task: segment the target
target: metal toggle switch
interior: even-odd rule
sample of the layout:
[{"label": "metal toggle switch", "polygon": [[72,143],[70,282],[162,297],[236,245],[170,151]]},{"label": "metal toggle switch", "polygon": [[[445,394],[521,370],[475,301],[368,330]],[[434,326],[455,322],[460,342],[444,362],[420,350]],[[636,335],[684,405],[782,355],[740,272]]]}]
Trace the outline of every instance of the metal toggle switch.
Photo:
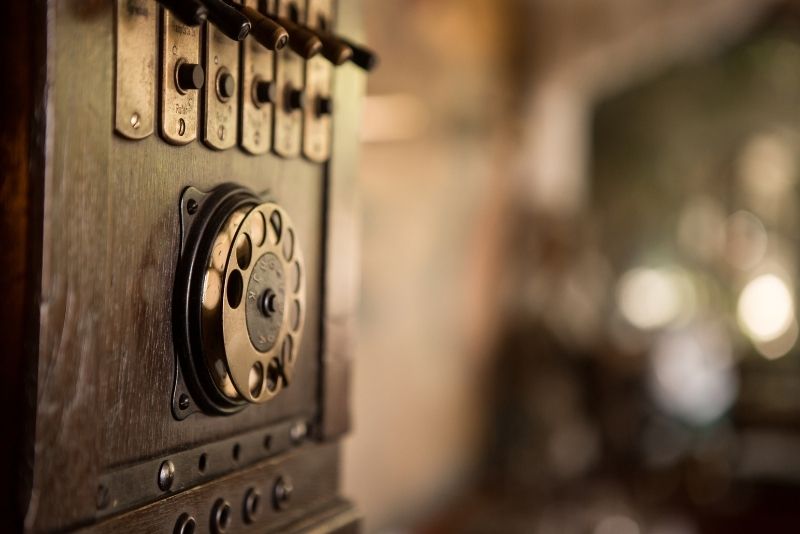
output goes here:
[{"label": "metal toggle switch", "polygon": [[247,36],[251,29],[251,24],[249,19],[241,12],[229,4],[222,0],[200,0],[203,5],[208,9],[208,21],[213,24],[227,37],[235,41],[241,41]]},{"label": "metal toggle switch", "polygon": [[206,20],[208,13],[208,9],[198,0],[158,0],[158,2],[171,12],[182,24],[192,27],[197,26]]},{"label": "metal toggle switch", "polygon": [[250,34],[257,42],[269,50],[274,51],[282,49],[289,41],[289,34],[285,28],[270,18],[262,14],[255,9],[246,5],[237,5],[234,6],[250,20],[252,26]]}]

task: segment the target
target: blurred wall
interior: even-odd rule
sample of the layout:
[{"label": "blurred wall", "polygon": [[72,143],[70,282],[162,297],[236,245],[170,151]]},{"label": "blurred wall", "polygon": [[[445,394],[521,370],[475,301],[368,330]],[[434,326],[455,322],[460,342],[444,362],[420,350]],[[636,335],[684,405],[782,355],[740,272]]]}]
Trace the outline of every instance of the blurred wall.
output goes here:
[{"label": "blurred wall", "polygon": [[769,2],[765,0],[435,0],[378,0],[365,3],[366,40],[382,53],[382,65],[371,77],[364,117],[360,180],[363,212],[362,243],[362,302],[353,387],[354,430],[345,447],[344,489],[365,511],[367,532],[415,526],[464,491],[474,479],[493,422],[486,419],[496,334],[510,313],[531,313],[518,305],[522,278],[536,276],[512,235],[537,234],[540,225],[570,217],[585,206],[589,130],[592,102],[676,61],[713,50],[746,30]]}]

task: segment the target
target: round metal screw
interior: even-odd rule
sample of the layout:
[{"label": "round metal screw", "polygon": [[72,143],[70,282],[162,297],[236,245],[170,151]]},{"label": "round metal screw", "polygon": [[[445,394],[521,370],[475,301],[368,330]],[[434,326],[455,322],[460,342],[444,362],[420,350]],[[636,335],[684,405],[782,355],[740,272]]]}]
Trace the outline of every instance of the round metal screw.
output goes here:
[{"label": "round metal screw", "polygon": [[196,522],[194,518],[187,513],[183,513],[176,522],[174,530],[173,529],[174,534],[194,534],[196,527]]},{"label": "round metal screw", "polygon": [[101,484],[98,488],[96,496],[96,505],[99,510],[103,510],[109,505],[110,499],[110,494],[108,486]]},{"label": "round metal screw", "polygon": [[277,510],[285,510],[289,505],[294,488],[290,479],[286,476],[281,476],[277,480],[273,489],[273,504]]},{"label": "round metal screw", "polygon": [[261,493],[255,488],[249,488],[245,496],[244,503],[244,518],[246,523],[253,523],[257,517],[260,510]]},{"label": "round metal screw", "polygon": [[225,532],[230,525],[231,521],[231,508],[228,502],[220,498],[215,503],[212,509],[211,518],[211,530],[217,534],[221,534]]},{"label": "round metal screw", "polygon": [[292,443],[297,444],[303,441],[307,434],[308,429],[306,423],[303,421],[296,421],[290,428],[289,432]]},{"label": "round metal screw", "polygon": [[[190,402],[189,398],[187,394],[183,393],[184,394],[181,394],[179,398],[178,405],[181,410],[185,410],[189,408],[190,404]],[[191,215],[193,213],[190,206],[189,211]]]},{"label": "round metal screw", "polygon": [[165,460],[160,466],[158,474],[158,486],[163,491],[167,491],[171,488],[174,481],[175,473],[175,468],[173,463],[169,460]]}]

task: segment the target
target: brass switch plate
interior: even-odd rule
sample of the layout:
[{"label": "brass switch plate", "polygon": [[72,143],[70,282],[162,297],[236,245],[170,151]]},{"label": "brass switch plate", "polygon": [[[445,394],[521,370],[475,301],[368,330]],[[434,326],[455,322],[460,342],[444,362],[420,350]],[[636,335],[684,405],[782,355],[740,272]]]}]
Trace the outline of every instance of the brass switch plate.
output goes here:
[{"label": "brass switch plate", "polygon": [[144,139],[154,132],[155,112],[155,98],[158,8],[154,0],[116,0],[116,64],[115,129],[121,135],[133,140]]},{"label": "brass switch plate", "polygon": [[[331,136],[331,113],[319,113],[318,103],[324,99],[329,102],[332,97],[333,65],[320,54],[306,61],[306,105],[303,111],[304,118],[303,151],[305,157],[314,162],[323,162],[328,160],[330,156]],[[308,0],[307,21],[310,28],[330,33],[333,29],[333,0]]]},{"label": "brass switch plate", "polygon": [[[289,103],[292,90],[304,90],[305,61],[288,46],[276,53],[276,70],[275,75],[277,87],[275,109],[273,141],[273,150],[279,155],[286,158],[300,157],[302,144],[303,113],[301,109],[291,109]],[[302,25],[305,21],[305,8],[304,1],[298,0],[278,0],[277,13],[279,17],[290,19],[293,11],[299,16],[297,21]]]},{"label": "brass switch plate", "polygon": [[177,85],[176,74],[177,67],[181,62],[200,64],[200,51],[199,28],[186,26],[180,22],[166,9],[162,9],[162,59],[161,82],[161,134],[167,142],[177,145],[187,144],[197,138],[199,95],[197,90],[180,91]]},{"label": "brass switch plate", "polygon": [[[236,145],[238,132],[239,85],[240,81],[239,70],[239,43],[227,37],[213,24],[206,22],[205,59],[206,84],[203,91],[205,96],[203,111],[204,119],[203,140],[209,147],[219,150],[229,149]],[[226,95],[222,86],[226,78],[233,81],[234,91]]]},{"label": "brass switch plate", "polygon": [[[270,150],[272,142],[273,103],[258,104],[255,97],[255,86],[260,82],[274,82],[274,53],[261,46],[253,37],[245,40],[242,47],[241,90],[241,117],[240,140],[241,147],[246,151],[254,155],[265,154]],[[259,10],[259,0],[245,0],[243,5]],[[266,11],[272,11],[271,4]]]}]

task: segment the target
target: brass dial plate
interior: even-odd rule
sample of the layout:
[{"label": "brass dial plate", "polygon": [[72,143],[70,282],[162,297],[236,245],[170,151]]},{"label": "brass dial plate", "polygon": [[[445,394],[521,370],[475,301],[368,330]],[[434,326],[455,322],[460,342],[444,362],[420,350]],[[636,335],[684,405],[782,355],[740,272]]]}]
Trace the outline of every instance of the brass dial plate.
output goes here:
[{"label": "brass dial plate", "polygon": [[305,318],[305,275],[302,255],[291,220],[285,211],[276,204],[266,203],[249,210],[240,210],[231,215],[216,239],[208,267],[203,297],[204,341],[208,364],[220,390],[230,398],[242,398],[252,403],[263,403],[273,398],[292,380]]},{"label": "brass dial plate", "polygon": [[177,88],[176,71],[178,63],[200,64],[200,49],[199,28],[190,27],[181,23],[167,10],[162,8],[162,57],[161,84],[161,134],[167,142],[177,145],[187,144],[197,138],[199,97],[197,89],[183,92]]},{"label": "brass dial plate", "polygon": [[[203,109],[204,119],[203,140],[207,146],[219,150],[229,149],[236,145],[238,132],[240,83],[239,68],[239,43],[229,38],[213,24],[205,22],[205,63],[206,81],[204,89],[205,99]],[[236,88],[231,95],[224,95],[220,89],[223,77],[231,77]]]},{"label": "brass dial plate", "polygon": [[[272,142],[272,125],[274,104],[270,103],[258,105],[255,100],[255,85],[259,82],[272,82],[274,78],[274,53],[260,45],[254,38],[250,37],[245,40],[242,45],[241,96],[241,136],[240,143],[242,148],[251,154],[257,155],[266,153],[270,150]],[[259,0],[245,0],[243,4],[257,10],[259,6]]]},{"label": "brass dial plate", "polygon": [[[320,99],[332,99],[332,85],[334,69],[333,65],[320,54],[306,61],[306,92],[307,104],[303,112],[304,118],[303,151],[305,157],[314,162],[323,162],[329,159],[330,155],[331,135],[331,114],[319,114],[317,104]],[[332,31],[333,19],[332,0],[309,0],[307,16],[308,26],[313,29],[328,32]]]},{"label": "brass dial plate", "polygon": [[144,139],[154,132],[156,68],[158,8],[154,0],[116,0],[116,56],[115,129],[121,135],[130,139]]},{"label": "brass dial plate", "polygon": [[[273,149],[279,155],[286,158],[300,157],[302,145],[303,111],[299,109],[291,109],[289,104],[290,95],[293,90],[304,90],[305,60],[287,46],[276,53],[276,96],[274,124]],[[297,0],[278,0],[277,13],[279,17],[290,19],[293,11],[297,16],[297,22],[301,24],[305,22],[305,2]]]}]

